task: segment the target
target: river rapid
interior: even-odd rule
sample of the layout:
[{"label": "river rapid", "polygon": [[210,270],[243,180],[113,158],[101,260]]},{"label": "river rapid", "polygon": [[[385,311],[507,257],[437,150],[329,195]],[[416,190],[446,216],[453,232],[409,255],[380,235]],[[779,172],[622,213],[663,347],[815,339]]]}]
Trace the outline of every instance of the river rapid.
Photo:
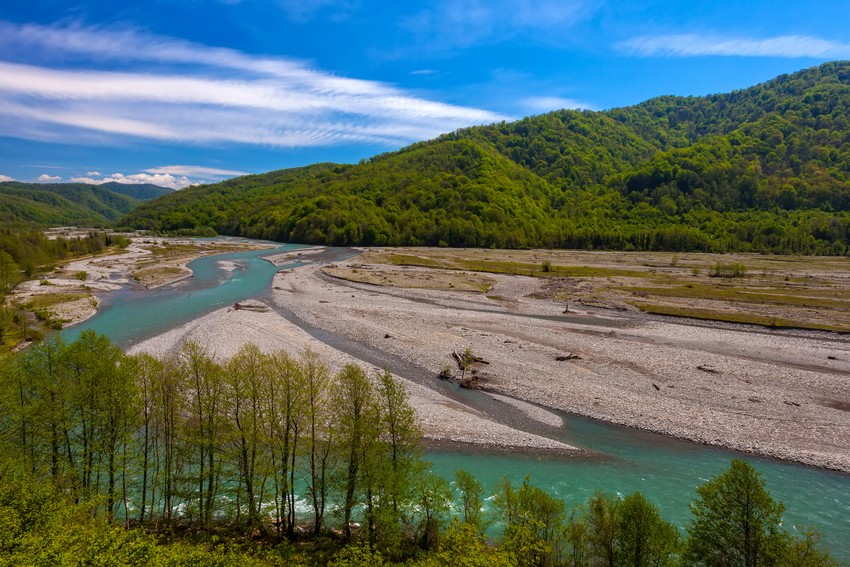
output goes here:
[{"label": "river rapid", "polygon": [[[786,504],[785,525],[818,528],[829,551],[840,561],[850,562],[850,475],[735,453],[562,413],[565,425],[559,429],[536,424],[508,411],[505,415],[512,426],[553,437],[590,451],[592,457],[578,458],[473,452],[465,447],[428,450],[425,457],[433,463],[433,470],[451,480],[454,469],[463,468],[476,476],[491,495],[503,476],[517,483],[530,474],[532,483],[563,498],[568,505],[584,503],[597,489],[622,496],[638,490],[659,506],[664,517],[684,529],[689,517],[688,505],[698,485],[727,468],[731,458],[746,458],[764,477],[771,495]],[[201,258],[189,264],[195,276],[179,283],[154,290],[126,289],[106,296],[96,316],[62,332],[65,340],[74,340],[82,330],[93,329],[125,348],[220,308],[251,298],[265,299],[270,293],[273,276],[280,269],[297,268],[299,262],[277,267],[262,257],[300,250],[296,245],[283,245],[273,250],[256,250]],[[446,392],[450,387],[401,360],[306,325],[289,312],[281,312],[283,316],[332,346],[403,376]],[[485,411],[493,409],[493,399],[481,392],[449,390],[458,400]],[[346,249],[329,249],[311,261],[331,261],[354,254]],[[222,260],[230,267],[224,270]]]}]

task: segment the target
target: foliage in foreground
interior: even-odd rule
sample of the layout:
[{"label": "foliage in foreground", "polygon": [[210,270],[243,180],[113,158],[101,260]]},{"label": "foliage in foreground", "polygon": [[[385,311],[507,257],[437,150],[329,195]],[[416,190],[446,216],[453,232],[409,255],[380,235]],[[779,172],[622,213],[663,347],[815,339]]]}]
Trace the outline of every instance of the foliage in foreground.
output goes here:
[{"label": "foliage in foreground", "polygon": [[[86,332],[73,344],[51,339],[20,354],[3,367],[0,385],[0,565],[311,565],[362,566],[400,563],[425,566],[673,566],[677,565],[804,566],[836,565],[818,546],[815,532],[796,537],[781,526],[783,506],[770,497],[759,474],[746,462],[734,460],[727,471],[699,487],[685,535],[663,518],[659,509],[638,492],[621,498],[599,493],[580,506],[568,510],[564,501],[534,486],[528,477],[517,486],[505,479],[494,495],[492,510],[484,510],[485,490],[471,474],[457,470],[454,486],[430,472],[418,452],[419,431],[403,388],[386,372],[371,376],[351,364],[332,377],[317,356],[307,353],[296,359],[282,352],[266,354],[249,345],[228,361],[218,361],[193,344],[178,355],[159,359],[146,355],[128,356],[97,334]],[[295,504],[305,498],[311,513],[300,512]],[[492,526],[500,535],[491,541],[486,534]]]}]

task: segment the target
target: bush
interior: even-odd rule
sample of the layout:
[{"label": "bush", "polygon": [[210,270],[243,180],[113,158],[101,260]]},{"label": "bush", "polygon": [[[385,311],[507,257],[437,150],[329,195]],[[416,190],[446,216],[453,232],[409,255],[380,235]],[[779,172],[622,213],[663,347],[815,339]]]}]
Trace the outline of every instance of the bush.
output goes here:
[{"label": "bush", "polygon": [[734,278],[742,278],[746,276],[747,272],[747,268],[743,263],[737,262],[728,263],[722,262],[717,262],[712,268],[710,275],[711,277]]}]

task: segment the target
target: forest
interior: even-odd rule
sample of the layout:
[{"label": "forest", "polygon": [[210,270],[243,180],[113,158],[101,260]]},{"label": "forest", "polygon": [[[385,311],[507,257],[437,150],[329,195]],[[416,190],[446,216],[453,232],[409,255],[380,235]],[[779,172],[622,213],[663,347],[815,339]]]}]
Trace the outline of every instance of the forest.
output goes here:
[{"label": "forest", "polygon": [[128,355],[94,331],[86,331],[72,344],[54,336],[3,361],[0,379],[0,565],[363,565],[479,566],[838,565],[819,545],[817,532],[782,524],[783,505],[771,498],[759,473],[745,461],[732,460],[729,469],[698,487],[688,524],[681,529],[663,519],[660,509],[639,493],[622,496],[600,493],[574,507],[534,486],[530,477],[516,485],[506,478],[491,496],[469,472],[455,470],[453,482],[432,473],[422,455],[420,430],[403,386],[387,372],[368,373],[356,365],[348,365],[335,374],[313,353],[262,352],[250,344],[226,361],[191,343],[172,356]]},{"label": "forest", "polygon": [[118,221],[119,225],[166,233],[235,235],[307,244],[600,249],[726,252],[730,251],[846,255],[850,234],[850,129],[846,116],[850,105],[850,62],[835,62],[780,77],[748,89],[703,97],[659,97],[635,106],[598,112],[562,110],[513,122],[466,128],[349,166],[327,163],[237,178],[217,184],[187,188],[140,206]]},{"label": "forest", "polygon": [[143,202],[170,193],[170,189],[148,184],[132,185],[112,182],[99,185],[91,185],[83,183],[27,183],[8,181],[0,183],[0,222],[4,226],[31,230],[39,228],[63,226],[105,227]]}]

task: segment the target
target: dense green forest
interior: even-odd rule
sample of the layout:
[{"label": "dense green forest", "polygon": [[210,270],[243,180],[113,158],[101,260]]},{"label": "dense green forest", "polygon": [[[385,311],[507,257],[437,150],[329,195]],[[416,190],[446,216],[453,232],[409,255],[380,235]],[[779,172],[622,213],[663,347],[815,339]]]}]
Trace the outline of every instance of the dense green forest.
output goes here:
[{"label": "dense green forest", "polygon": [[350,364],[332,376],[326,364],[309,351],[296,358],[284,352],[263,353],[250,344],[229,360],[218,360],[193,343],[173,356],[128,355],[91,330],[69,345],[55,336],[6,360],[0,369],[0,565],[349,565],[587,566],[764,565],[817,566],[837,564],[817,546],[818,534],[782,527],[783,506],[770,497],[759,474],[746,462],[734,460],[728,470],[699,487],[691,506],[692,518],[683,532],[662,518],[660,510],[639,493],[619,497],[596,492],[585,504],[571,508],[526,480],[517,485],[505,479],[486,507],[484,487],[469,473],[456,470],[453,484],[431,472],[420,451],[421,434],[403,386],[385,371],[369,377],[362,368]]},{"label": "dense green forest", "polygon": [[238,178],[216,184],[184,189],[142,206],[119,221],[123,225],[162,232],[216,233],[312,244],[359,245],[429,245],[471,247],[540,247],[846,254],[850,240],[850,62],[835,62],[787,75],[739,92],[701,97],[660,97],[635,106],[601,112],[564,110],[512,122],[464,129],[353,165],[322,164]]},{"label": "dense green forest", "polygon": [[96,227],[107,226],[136,207],[141,203],[170,193],[169,189],[148,184],[136,185],[113,183],[94,185],[79,183],[52,183],[48,184],[11,182],[1,182],[0,187],[0,224],[5,227],[24,227],[29,228],[67,226]]}]

